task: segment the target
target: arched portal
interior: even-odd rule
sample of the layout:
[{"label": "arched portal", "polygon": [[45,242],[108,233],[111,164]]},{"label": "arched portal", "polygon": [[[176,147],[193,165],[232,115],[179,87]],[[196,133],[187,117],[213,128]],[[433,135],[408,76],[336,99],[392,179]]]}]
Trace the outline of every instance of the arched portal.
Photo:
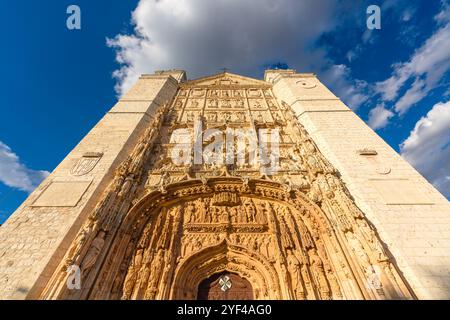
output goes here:
[{"label": "arched portal", "polygon": [[198,287],[197,300],[254,300],[253,289],[251,283],[246,279],[241,277],[235,273],[231,273],[226,271],[227,272],[218,273],[202,281]]},{"label": "arched portal", "polygon": [[[207,181],[191,180],[173,184],[162,191],[153,191],[136,203],[122,222],[116,234],[109,241],[108,234],[98,250],[105,257],[84,275],[83,282],[87,287],[79,293],[90,299],[198,299],[199,288],[204,280],[227,271],[251,283],[252,298],[257,299],[362,299],[409,298],[408,294],[395,269],[388,260],[379,258],[384,252],[373,247],[361,237],[369,231],[361,218],[356,227],[345,217],[341,215],[332,220],[327,214],[300,191],[292,191],[278,183],[266,180],[245,180],[233,177],[215,177]],[[47,292],[55,291],[59,298],[72,298],[73,293],[66,291],[62,285],[58,291],[49,287]],[[338,227],[345,222],[348,226],[344,233]]]},{"label": "arched portal", "polygon": [[235,244],[231,242],[231,238],[227,238],[217,245],[210,247],[204,249],[187,257],[176,269],[170,298],[178,300],[194,299],[198,299],[198,289],[203,281],[217,274],[231,272],[251,283],[251,296],[257,299],[278,299],[282,298],[280,293],[279,278],[277,277],[276,270],[270,261],[258,252],[249,250],[244,246]]}]

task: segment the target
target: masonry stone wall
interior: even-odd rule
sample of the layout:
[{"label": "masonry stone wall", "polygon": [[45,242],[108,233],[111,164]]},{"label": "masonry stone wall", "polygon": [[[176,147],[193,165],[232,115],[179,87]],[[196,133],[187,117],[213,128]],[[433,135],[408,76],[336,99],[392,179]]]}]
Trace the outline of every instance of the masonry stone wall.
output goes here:
[{"label": "masonry stone wall", "polygon": [[[0,229],[0,299],[33,299],[46,283],[57,266],[87,216],[94,208],[111,179],[117,166],[124,160],[151,119],[158,107],[172,99],[178,87],[178,81],[185,78],[184,72],[171,71],[171,73],[161,72],[157,74],[142,76],[135,86],[115,105],[61,163],[45,181],[37,188]],[[85,173],[93,166],[92,170]]]}]

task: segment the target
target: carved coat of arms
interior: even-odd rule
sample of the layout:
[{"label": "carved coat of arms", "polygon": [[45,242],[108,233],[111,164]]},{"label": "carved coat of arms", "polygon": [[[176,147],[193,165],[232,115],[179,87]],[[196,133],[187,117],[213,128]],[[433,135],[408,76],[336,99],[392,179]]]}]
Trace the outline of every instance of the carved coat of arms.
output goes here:
[{"label": "carved coat of arms", "polygon": [[80,158],[72,168],[70,172],[71,176],[82,176],[87,174],[92,171],[97,164],[100,160],[103,155],[102,153],[85,153],[82,158]]}]

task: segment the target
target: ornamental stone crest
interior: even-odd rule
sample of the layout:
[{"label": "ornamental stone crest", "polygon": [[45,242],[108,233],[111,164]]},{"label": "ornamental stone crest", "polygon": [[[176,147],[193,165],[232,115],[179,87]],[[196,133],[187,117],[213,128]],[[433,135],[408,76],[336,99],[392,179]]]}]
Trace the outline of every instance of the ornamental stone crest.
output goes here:
[{"label": "ornamental stone crest", "polygon": [[70,172],[71,176],[82,176],[87,174],[91,172],[99,162],[103,155],[103,153],[93,152],[88,152],[90,153],[85,153],[82,158],[80,158],[72,168]]}]

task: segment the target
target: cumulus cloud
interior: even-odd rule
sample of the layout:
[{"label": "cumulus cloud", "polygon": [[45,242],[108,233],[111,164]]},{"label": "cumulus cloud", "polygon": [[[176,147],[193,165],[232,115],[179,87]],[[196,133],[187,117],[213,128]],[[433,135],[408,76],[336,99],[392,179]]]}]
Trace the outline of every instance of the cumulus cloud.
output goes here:
[{"label": "cumulus cloud", "polygon": [[282,56],[291,67],[293,62],[302,67],[307,67],[309,63],[319,62],[322,55],[321,51],[307,53],[307,45],[325,31],[331,28],[331,14],[334,4],[328,0],[310,1],[282,0],[217,0],[213,1],[195,0],[141,0],[132,15],[132,22],[135,26],[134,35],[120,35],[108,40],[108,44],[117,50],[117,61],[123,66],[114,74],[118,81],[117,91],[125,93],[142,73],[150,73],[157,69],[181,68],[186,70],[191,78],[217,73],[220,68],[226,67],[235,72],[252,76],[258,76],[262,66],[278,61]]},{"label": "cumulus cloud", "polygon": [[449,102],[436,104],[426,115],[418,121],[407,139],[400,146],[402,156],[409,162],[443,193],[446,197],[450,197],[450,101]]},{"label": "cumulus cloud", "polygon": [[413,106],[420,101],[432,90],[439,86],[441,81],[446,73],[450,70],[450,22],[443,13],[448,12],[448,6],[444,3],[441,13],[437,15],[435,19],[439,26],[436,32],[429,38],[425,42],[421,47],[417,49],[408,61],[403,63],[398,63],[393,66],[394,70],[391,77],[375,85],[375,91],[379,93],[384,101],[393,101],[398,98],[401,89],[409,83],[411,83],[411,87],[399,98],[395,106],[396,111],[402,114],[406,112]]},{"label": "cumulus cloud", "polygon": [[383,128],[388,124],[390,119],[394,116],[393,112],[385,108],[384,105],[378,105],[378,106],[372,109],[369,113],[368,125],[374,130],[377,130]]},{"label": "cumulus cloud", "polygon": [[27,192],[32,192],[40,183],[44,179],[50,174],[46,171],[39,171],[31,170],[21,163],[19,157],[12,151],[10,147],[0,141],[0,182],[10,187],[18,189]]},{"label": "cumulus cloud", "polygon": [[[114,74],[117,80],[116,90],[120,96],[127,91],[142,73],[151,73],[155,70],[177,68],[186,70],[190,79],[219,72],[221,68],[225,67],[236,73],[259,78],[262,77],[262,70],[270,65],[281,62],[301,72],[324,71],[328,79],[340,81],[328,83],[334,92],[343,98],[345,102],[356,109],[365,98],[359,95],[360,83],[353,81],[348,70],[327,60],[325,50],[315,47],[315,43],[323,33],[331,31],[336,26],[338,14],[345,6],[333,0],[216,0],[212,1],[198,0],[140,0],[132,15],[134,30],[133,34],[120,34],[107,41],[108,45],[116,50],[116,58],[121,67]],[[341,79],[333,78],[333,72],[336,76],[342,73],[345,77]]]}]

